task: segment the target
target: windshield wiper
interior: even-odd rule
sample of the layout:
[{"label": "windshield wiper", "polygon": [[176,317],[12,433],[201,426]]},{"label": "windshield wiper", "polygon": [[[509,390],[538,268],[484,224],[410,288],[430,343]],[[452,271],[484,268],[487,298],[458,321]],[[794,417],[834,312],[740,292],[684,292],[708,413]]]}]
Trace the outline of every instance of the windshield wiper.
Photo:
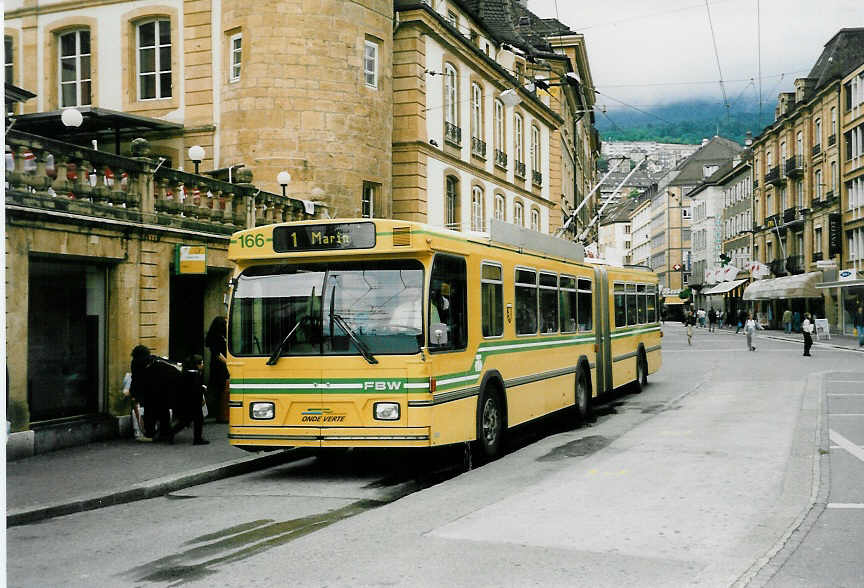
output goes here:
[{"label": "windshield wiper", "polygon": [[309,314],[299,319],[288,333],[275,348],[266,363],[266,365],[276,365],[283,350],[299,327],[310,319]]},{"label": "windshield wiper", "polygon": [[337,314],[331,312],[330,317],[337,323],[340,328],[344,330],[366,361],[371,364],[377,364],[378,360],[374,357],[368,347],[359,338],[355,332],[341,315]]}]

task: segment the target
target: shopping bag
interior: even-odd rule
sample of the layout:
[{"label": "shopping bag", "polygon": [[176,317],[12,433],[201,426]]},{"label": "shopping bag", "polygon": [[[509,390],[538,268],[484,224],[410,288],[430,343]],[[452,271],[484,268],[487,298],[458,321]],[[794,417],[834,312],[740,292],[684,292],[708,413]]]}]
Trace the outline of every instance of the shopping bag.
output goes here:
[{"label": "shopping bag", "polygon": [[207,417],[209,413],[206,401],[206,397],[202,396],[202,414],[205,419]]}]

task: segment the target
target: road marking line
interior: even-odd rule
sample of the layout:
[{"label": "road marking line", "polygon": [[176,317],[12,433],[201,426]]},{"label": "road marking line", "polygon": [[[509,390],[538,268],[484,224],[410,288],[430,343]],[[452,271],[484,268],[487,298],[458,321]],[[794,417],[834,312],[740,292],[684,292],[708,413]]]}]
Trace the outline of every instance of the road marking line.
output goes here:
[{"label": "road marking line", "polygon": [[864,503],[828,503],[825,508],[832,509],[864,509]]},{"label": "road marking line", "polygon": [[837,397],[856,396],[864,396],[864,393],[828,393],[827,396],[832,397]]},{"label": "road marking line", "polygon": [[852,416],[857,417],[864,416],[864,413],[829,413],[829,416]]},{"label": "road marking line", "polygon": [[864,449],[854,444],[840,434],[833,430],[830,430],[830,439],[855,457],[864,462]]}]

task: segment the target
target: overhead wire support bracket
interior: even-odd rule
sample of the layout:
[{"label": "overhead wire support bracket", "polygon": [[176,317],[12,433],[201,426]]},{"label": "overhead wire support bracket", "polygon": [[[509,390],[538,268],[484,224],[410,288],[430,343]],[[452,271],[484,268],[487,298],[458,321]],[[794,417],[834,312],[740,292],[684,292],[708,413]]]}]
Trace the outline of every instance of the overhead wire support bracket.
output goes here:
[{"label": "overhead wire support bracket", "polygon": [[557,230],[555,236],[558,237],[566,233],[570,226],[578,217],[578,215],[582,208],[587,204],[591,197],[605,181],[621,164],[626,158],[622,157],[615,162],[615,164],[595,185],[579,204],[569,217],[562,227]]},{"label": "overhead wire support bracket", "polygon": [[621,188],[639,168],[644,163],[649,159],[647,154],[642,160],[638,162],[622,181],[618,185],[611,195],[605,201],[599,210],[577,238],[577,241],[583,242],[587,236],[589,231],[594,224],[601,218],[603,213],[606,208],[615,198],[620,192]]}]

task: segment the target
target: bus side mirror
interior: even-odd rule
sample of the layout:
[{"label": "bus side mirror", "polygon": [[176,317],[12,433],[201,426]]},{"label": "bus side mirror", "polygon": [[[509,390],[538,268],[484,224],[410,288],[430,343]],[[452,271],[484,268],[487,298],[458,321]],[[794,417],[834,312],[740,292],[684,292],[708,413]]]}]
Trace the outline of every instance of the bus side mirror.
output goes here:
[{"label": "bus side mirror", "polygon": [[430,326],[430,343],[437,345],[446,345],[448,342],[447,325],[443,323],[432,323]]}]

